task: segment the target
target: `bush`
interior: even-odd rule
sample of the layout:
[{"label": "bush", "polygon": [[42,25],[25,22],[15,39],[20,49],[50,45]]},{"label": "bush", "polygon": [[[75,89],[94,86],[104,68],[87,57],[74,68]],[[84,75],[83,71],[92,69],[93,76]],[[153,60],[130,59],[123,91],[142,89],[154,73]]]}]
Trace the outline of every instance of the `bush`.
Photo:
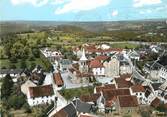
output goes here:
[{"label": "bush", "polygon": [[26,102],[25,97],[22,95],[17,96],[19,95],[13,95],[9,97],[9,101],[10,107],[11,107],[15,109],[20,109]]},{"label": "bush", "polygon": [[40,56],[40,52],[38,48],[34,48],[33,50],[32,48],[32,52],[34,56],[34,57],[39,58]]},{"label": "bush", "polygon": [[16,69],[17,68],[16,65],[12,64],[8,67],[11,69]]},{"label": "bush", "polygon": [[13,56],[11,58],[10,56],[10,61],[13,63],[17,63],[17,58]]},{"label": "bush", "polygon": [[34,61],[35,59],[35,57],[33,55],[29,57],[29,61]]},{"label": "bush", "polygon": [[33,70],[36,66],[36,64],[35,63],[31,63],[30,70]]},{"label": "bush", "polygon": [[2,79],[1,92],[1,97],[7,99],[10,95],[12,92],[13,83],[12,79],[9,74],[8,75],[7,74],[3,80]]},{"label": "bush", "polygon": [[2,66],[1,69],[6,69],[6,67],[4,66]]},{"label": "bush", "polygon": [[25,61],[26,60],[22,60],[20,64],[20,68],[24,69],[27,68],[27,65]]},{"label": "bush", "polygon": [[26,103],[23,105],[23,109],[24,108],[26,113],[31,113],[31,109],[29,105],[27,104],[29,103]]}]

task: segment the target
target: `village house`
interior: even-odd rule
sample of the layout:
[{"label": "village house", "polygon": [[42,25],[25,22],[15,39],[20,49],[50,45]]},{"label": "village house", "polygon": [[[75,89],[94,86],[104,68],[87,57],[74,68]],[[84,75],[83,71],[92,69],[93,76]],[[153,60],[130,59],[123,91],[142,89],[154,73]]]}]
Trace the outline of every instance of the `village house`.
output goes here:
[{"label": "village house", "polygon": [[145,65],[143,69],[145,72],[146,73],[148,74],[148,78],[153,81],[159,83],[163,82],[167,80],[167,71],[166,67],[163,66],[157,62],[152,62],[145,64]]},{"label": "village house", "polygon": [[[111,48],[107,45],[101,44],[103,45],[96,45],[90,44],[92,45],[85,44],[87,45],[83,45],[83,47],[85,50],[86,54],[90,55],[94,54],[99,55],[105,55],[110,56],[117,53],[121,53],[123,50],[124,49],[116,48]],[[78,58],[80,58],[82,54],[81,55],[81,51],[82,53],[81,48],[77,47],[73,49],[73,53],[76,55],[77,55]]]},{"label": "village house", "polygon": [[112,58],[108,61],[105,61],[103,64],[105,68],[105,76],[110,77],[119,77],[119,73],[120,61],[116,58],[118,57],[115,56],[111,57]]},{"label": "village house", "polygon": [[79,63],[76,63],[72,64],[70,68],[68,70],[69,78],[71,79],[72,83],[78,84],[81,83],[88,83],[92,80],[93,80],[94,77],[92,72],[90,71],[89,70],[89,62],[86,56],[85,55],[85,50],[83,49],[82,55],[79,61],[77,62]]},{"label": "village house", "polygon": [[87,103],[82,101],[78,98],[74,98],[70,103],[55,113],[50,114],[49,117],[77,117],[81,116],[82,117],[81,115],[85,114],[90,115],[89,113],[92,112],[92,104]]},{"label": "village house", "polygon": [[32,70],[32,72],[29,77],[30,80],[34,83],[38,85],[42,85],[44,80],[45,80],[46,74],[45,76],[44,71],[41,66],[37,65],[39,66],[36,66],[34,70]]},{"label": "village house", "polygon": [[131,74],[128,74],[124,75],[119,76],[121,77],[115,78],[115,83],[117,88],[129,88],[134,85],[133,84],[131,81],[133,79],[131,77],[133,76]]},{"label": "village house", "polygon": [[13,82],[17,82],[18,79],[24,71],[24,69],[0,69],[0,78],[4,78],[8,73],[12,78]]},{"label": "village house", "polygon": [[120,75],[127,74],[132,74],[132,69],[130,65],[127,61],[120,61]]},{"label": "village house", "polygon": [[51,104],[51,102],[55,100],[56,94],[55,96],[54,91],[52,85],[42,85],[44,86],[40,86],[30,87],[28,88],[27,99],[29,105],[32,106],[43,104]]},{"label": "village house", "polygon": [[161,67],[161,69],[159,71],[159,75],[162,80],[163,81],[167,81],[167,66],[165,66]]},{"label": "village house", "polygon": [[21,86],[21,90],[23,94],[27,95],[29,88],[30,87],[36,87],[37,85],[30,80],[28,80],[23,84]]},{"label": "village house", "polygon": [[115,85],[116,84],[105,84],[107,85],[97,86],[96,86],[94,90],[94,94],[93,94],[90,96],[82,96],[80,97],[82,101],[83,100],[88,102],[92,102],[89,100],[93,100],[92,103],[94,103],[99,109],[99,111],[104,112],[109,112],[110,110],[114,110],[116,109],[116,105],[115,105],[117,100],[117,96],[130,95],[130,90],[127,88],[123,88],[117,89]]},{"label": "village house", "polygon": [[60,60],[59,61],[59,67],[60,71],[65,72],[63,71],[68,71],[68,69],[72,63],[72,61],[68,59],[62,59]]},{"label": "village house", "polygon": [[151,103],[150,105],[155,108],[156,108],[162,103],[160,99],[156,97]]},{"label": "village house", "polygon": [[119,113],[124,114],[128,113],[129,114],[135,112],[137,112],[139,110],[139,106],[138,101],[136,96],[124,95],[122,96],[118,96],[117,100],[115,106],[116,104],[116,109]]},{"label": "village house", "polygon": [[72,104],[74,103],[69,103],[68,105],[61,109],[57,112],[53,114],[49,115],[49,117],[77,117],[77,113],[74,105]]},{"label": "village house", "polygon": [[145,96],[146,98],[144,100],[147,105],[150,105],[151,103],[156,97],[154,94],[154,93],[150,85],[146,86],[144,86],[145,90]]},{"label": "village house", "polygon": [[90,61],[89,67],[92,71],[94,76],[105,76],[104,70],[105,70],[104,66],[103,65],[99,60],[94,59]]},{"label": "village house", "polygon": [[61,87],[64,86],[64,81],[63,80],[60,72],[56,72],[58,73],[54,73],[53,76],[53,80],[57,87]]},{"label": "village house", "polygon": [[132,52],[131,50],[128,54],[128,55],[130,59],[139,61],[140,59],[140,54],[134,50]]},{"label": "village house", "polygon": [[95,94],[86,95],[82,95],[79,97],[81,101],[92,104],[95,106],[96,106],[97,100],[100,96],[100,93],[93,93]]},{"label": "village house", "polygon": [[131,95],[136,96],[137,96],[137,97],[139,104],[145,104],[146,97],[145,96],[145,90],[143,86],[141,85],[134,85],[130,87],[130,91]]},{"label": "village house", "polygon": [[46,48],[42,50],[41,51],[45,57],[51,60],[51,61],[60,60],[63,56],[61,52],[54,49],[50,49]]}]

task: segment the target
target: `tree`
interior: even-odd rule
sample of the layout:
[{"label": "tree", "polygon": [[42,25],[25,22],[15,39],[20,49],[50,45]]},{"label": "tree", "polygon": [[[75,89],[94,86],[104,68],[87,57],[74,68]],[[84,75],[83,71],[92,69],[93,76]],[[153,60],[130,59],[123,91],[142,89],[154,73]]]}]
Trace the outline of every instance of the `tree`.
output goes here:
[{"label": "tree", "polygon": [[1,46],[0,49],[0,58],[4,58],[5,56],[5,52],[3,48]]},{"label": "tree", "polygon": [[13,46],[10,51],[11,55],[11,56],[15,56],[17,58],[22,58],[24,55],[24,46],[21,42],[20,44],[20,41],[16,41],[13,45]]},{"label": "tree", "polygon": [[36,64],[33,62],[32,61],[30,68],[30,70],[33,70],[35,68]]},{"label": "tree", "polygon": [[22,60],[20,66],[23,70],[24,69],[27,68],[27,64],[26,64],[25,60]]},{"label": "tree", "polygon": [[1,92],[2,98],[8,98],[12,92],[13,83],[12,79],[8,73],[2,81]]},{"label": "tree", "polygon": [[57,35],[57,41],[61,40],[60,39],[59,35],[58,37]]},{"label": "tree", "polygon": [[10,57],[10,61],[13,63],[17,63],[17,58],[15,56],[11,56],[13,57]]},{"label": "tree", "polygon": [[10,64],[9,68],[12,69],[16,69],[16,65],[14,64]]},{"label": "tree", "polygon": [[9,103],[12,108],[16,109],[20,109],[26,102],[25,97],[22,95],[17,96],[19,95],[13,95],[9,97]]},{"label": "tree", "polygon": [[40,56],[40,52],[38,48],[34,48],[33,50],[32,48],[32,54],[37,58],[41,57]]},{"label": "tree", "polygon": [[29,105],[27,104],[29,103],[26,103],[23,105],[23,109],[24,108],[26,113],[31,113],[31,109]]}]

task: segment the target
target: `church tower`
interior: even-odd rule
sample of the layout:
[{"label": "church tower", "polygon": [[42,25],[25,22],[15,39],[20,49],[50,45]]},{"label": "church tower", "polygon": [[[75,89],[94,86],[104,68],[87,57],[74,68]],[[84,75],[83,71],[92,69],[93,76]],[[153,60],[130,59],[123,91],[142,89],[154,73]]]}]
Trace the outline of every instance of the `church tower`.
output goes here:
[{"label": "church tower", "polygon": [[82,72],[88,72],[88,68],[87,61],[88,60],[86,56],[85,55],[85,50],[83,48],[81,59],[80,57],[79,64],[79,70]]}]

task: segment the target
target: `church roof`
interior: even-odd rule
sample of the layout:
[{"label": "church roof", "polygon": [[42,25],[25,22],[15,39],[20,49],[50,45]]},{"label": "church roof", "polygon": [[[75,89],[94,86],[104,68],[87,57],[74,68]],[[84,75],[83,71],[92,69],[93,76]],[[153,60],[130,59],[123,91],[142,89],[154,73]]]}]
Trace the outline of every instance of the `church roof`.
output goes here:
[{"label": "church roof", "polygon": [[87,61],[88,60],[86,56],[85,55],[85,50],[83,49],[82,55],[80,59],[80,61]]}]

